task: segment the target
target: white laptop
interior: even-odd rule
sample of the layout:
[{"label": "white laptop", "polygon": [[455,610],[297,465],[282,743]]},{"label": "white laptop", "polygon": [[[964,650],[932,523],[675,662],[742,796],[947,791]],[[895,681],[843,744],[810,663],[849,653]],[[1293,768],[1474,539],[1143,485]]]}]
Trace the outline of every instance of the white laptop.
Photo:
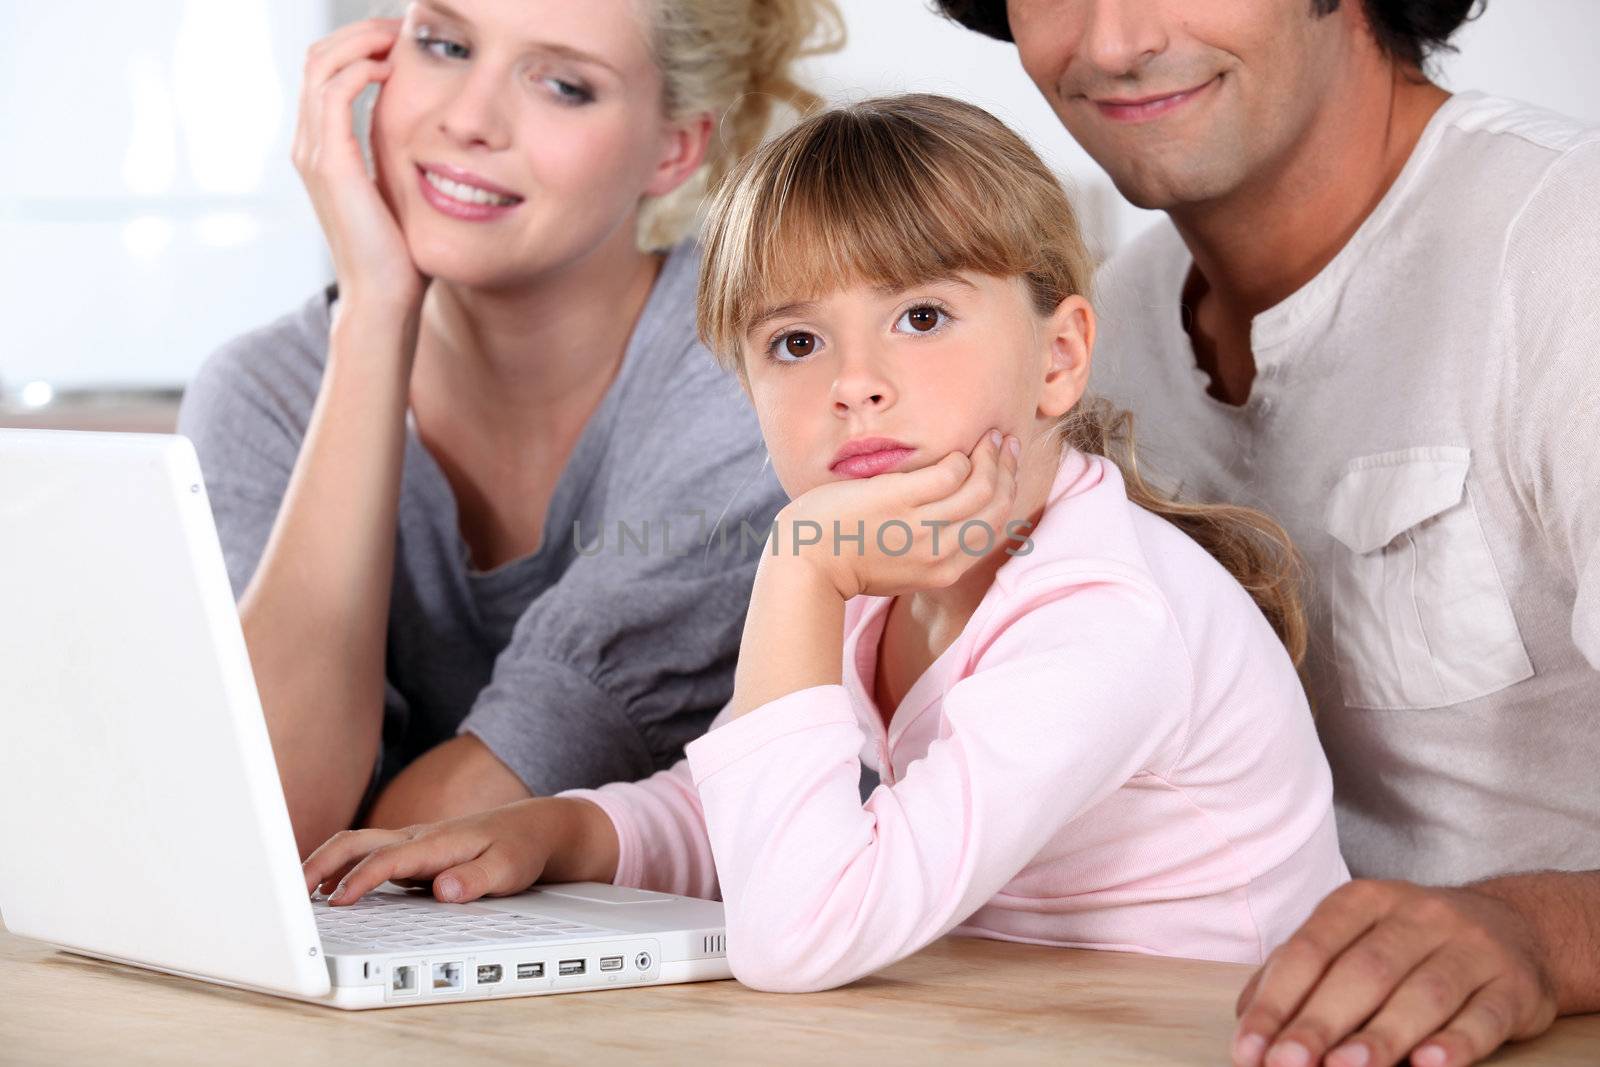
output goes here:
[{"label": "white laptop", "polygon": [[353,906],[335,909],[308,901],[275,764],[195,452],[186,438],[0,429],[0,915],[9,931],[78,953],[351,1010],[728,978],[721,904],[590,883],[548,886],[516,896],[454,906],[390,885]]}]

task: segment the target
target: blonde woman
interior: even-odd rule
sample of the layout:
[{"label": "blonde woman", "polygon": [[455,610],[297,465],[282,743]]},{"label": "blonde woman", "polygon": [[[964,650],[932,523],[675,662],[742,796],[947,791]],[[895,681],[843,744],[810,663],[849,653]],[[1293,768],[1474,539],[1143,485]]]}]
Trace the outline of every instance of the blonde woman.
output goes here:
[{"label": "blonde woman", "polygon": [[[711,348],[744,379],[789,496],[755,581],[732,702],[679,766],[644,780],[516,804],[441,826],[362,831],[333,839],[306,862],[307,886],[346,904],[389,877],[432,878],[435,895],[450,901],[519,890],[536,879],[588,878],[723,898],[734,976],[765,990],[817,990],[853,981],[951,932],[1029,942],[1257,962],[1348,875],[1337,848],[1329,773],[1293,663],[1304,646],[1293,548],[1271,519],[1243,509],[1171,502],[1143,484],[1122,433],[1124,417],[1085,396],[1096,326],[1086,293],[1092,269],[1066,196],[1034,152],[991,115],[950,99],[913,95],[816,116],[753,154],[718,195],[708,225],[697,320]],[[882,782],[864,803],[856,791],[859,760],[877,768]]]},{"label": "blonde woman", "polygon": [[[303,851],[350,825],[407,825],[571,787],[642,777],[672,763],[726,701],[757,552],[703,546],[716,521],[769,523],[782,494],[764,466],[758,427],[737,387],[697,341],[692,317],[698,246],[684,238],[700,191],[762,137],[776,103],[805,108],[815,99],[792,80],[793,60],[838,36],[838,17],[827,0],[418,0],[398,19],[372,19],[336,31],[308,52],[294,156],[328,240],[338,283],[290,314],[227,345],[208,362],[187,394],[179,426],[198,445],[296,835]],[[370,83],[381,84],[371,122],[373,181],[352,129],[351,102]]]}]

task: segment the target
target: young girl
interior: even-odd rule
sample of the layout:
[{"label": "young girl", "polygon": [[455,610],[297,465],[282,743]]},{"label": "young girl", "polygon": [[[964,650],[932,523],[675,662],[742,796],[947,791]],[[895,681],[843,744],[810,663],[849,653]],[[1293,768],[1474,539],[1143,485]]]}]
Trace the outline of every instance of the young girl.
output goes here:
[{"label": "young girl", "polygon": [[[730,704],[679,765],[643,781],[519,803],[458,822],[335,837],[306,862],[307,885],[347,904],[386,879],[428,879],[444,901],[519,891],[536,880],[589,879],[724,899],[734,975],[758,989],[810,991],[848,983],[951,933],[1259,963],[1347,873],[1336,846],[1329,774],[1293,664],[1303,645],[1292,547],[1269,519],[1241,509],[1173,504],[1106,456],[1126,422],[1084,396],[1095,329],[1086,294],[1091,268],[1068,199],[1022,140],[981,110],[944,98],[909,95],[815,115],[748,158],[718,194],[709,217],[697,312],[703,338],[744,380],[789,503],[778,516],[757,574]],[[865,803],[858,792],[861,763],[882,779]]]}]

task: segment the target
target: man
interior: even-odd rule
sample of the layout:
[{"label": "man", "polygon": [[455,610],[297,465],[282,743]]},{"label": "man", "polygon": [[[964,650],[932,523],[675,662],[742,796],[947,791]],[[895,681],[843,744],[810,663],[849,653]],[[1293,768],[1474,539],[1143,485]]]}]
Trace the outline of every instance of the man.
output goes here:
[{"label": "man", "polygon": [[1336,891],[1246,985],[1232,1056],[1238,1065],[1364,1067],[1408,1058],[1420,1067],[1473,1062],[1508,1040],[1540,1033],[1557,1013],[1600,1009],[1600,477],[1600,131],[1528,106],[1475,93],[1452,96],[1426,78],[1426,61],[1472,13],[1472,0],[942,0],[944,12],[971,28],[1017,43],[1022,64],[1066,126],[1132,202],[1169,216],[1111,260],[1098,279],[1102,337],[1096,356],[1097,387],[1136,411],[1149,463],[1196,496],[1261,506],[1286,524],[1313,571],[1308,682],[1334,775],[1342,844],[1353,872],[1366,878]]}]

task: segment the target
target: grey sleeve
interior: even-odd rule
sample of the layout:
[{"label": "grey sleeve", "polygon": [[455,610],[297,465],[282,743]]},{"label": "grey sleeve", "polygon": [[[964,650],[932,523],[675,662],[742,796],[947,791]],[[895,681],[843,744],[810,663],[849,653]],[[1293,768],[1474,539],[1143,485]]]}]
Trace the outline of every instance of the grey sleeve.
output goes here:
[{"label": "grey sleeve", "polygon": [[196,449],[235,598],[241,595],[257,568],[293,471],[319,386],[327,339],[323,331],[318,351],[314,319],[320,294],[304,308],[230,342],[209,357],[185,392],[178,418],[178,432],[191,440]]},{"label": "grey sleeve", "polygon": [[[485,688],[459,729],[477,736],[538,795],[642,778],[673,763],[729,699],[745,614],[765,534],[785,498],[767,462],[753,413],[733,380],[719,377],[713,390],[697,379],[675,389],[661,409],[672,414],[641,433],[637,427],[618,426],[616,446],[635,458],[607,487],[604,520],[580,524],[576,544],[583,546],[563,576],[524,611]],[[547,535],[573,537],[573,530],[547,531]],[[648,548],[638,547],[649,521]],[[619,521],[634,532],[624,538]]]}]

